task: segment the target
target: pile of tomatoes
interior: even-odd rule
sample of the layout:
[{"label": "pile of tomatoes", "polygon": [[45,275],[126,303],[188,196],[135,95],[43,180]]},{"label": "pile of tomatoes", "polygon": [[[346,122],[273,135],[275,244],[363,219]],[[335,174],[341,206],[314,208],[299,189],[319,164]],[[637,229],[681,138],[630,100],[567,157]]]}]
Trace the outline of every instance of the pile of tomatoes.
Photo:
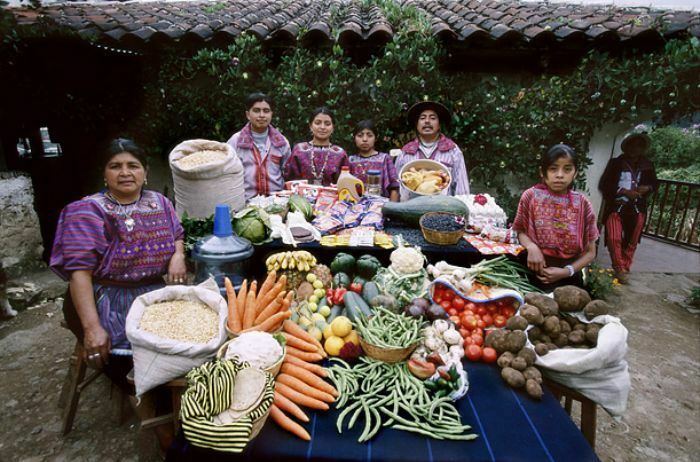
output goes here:
[{"label": "pile of tomatoes", "polygon": [[449,319],[454,323],[464,340],[465,356],[471,361],[496,362],[497,354],[493,348],[483,346],[485,336],[494,328],[501,328],[505,326],[507,320],[515,314],[519,305],[519,301],[513,298],[505,298],[494,301],[486,301],[477,303],[463,298],[450,288],[439,283],[433,290],[433,301],[443,307],[449,315]]}]

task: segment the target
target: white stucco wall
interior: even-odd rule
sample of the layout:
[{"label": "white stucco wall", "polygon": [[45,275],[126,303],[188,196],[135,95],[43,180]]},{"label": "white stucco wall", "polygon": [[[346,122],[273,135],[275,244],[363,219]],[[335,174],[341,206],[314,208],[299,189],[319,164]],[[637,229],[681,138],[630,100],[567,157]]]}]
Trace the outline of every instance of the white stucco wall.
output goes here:
[{"label": "white stucco wall", "polygon": [[12,274],[19,274],[25,269],[37,267],[42,265],[42,259],[43,247],[38,216],[34,208],[34,195],[31,180],[28,176],[15,176],[3,172],[0,176],[0,258],[5,269]]}]

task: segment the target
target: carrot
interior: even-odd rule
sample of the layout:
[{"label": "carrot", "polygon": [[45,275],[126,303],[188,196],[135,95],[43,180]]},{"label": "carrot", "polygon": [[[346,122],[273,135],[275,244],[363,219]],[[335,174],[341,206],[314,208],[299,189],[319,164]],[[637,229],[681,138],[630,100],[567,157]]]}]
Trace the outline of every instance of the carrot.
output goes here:
[{"label": "carrot", "polygon": [[253,281],[250,285],[246,299],[245,310],[243,314],[243,319],[242,326],[244,330],[252,327],[255,317],[255,302],[257,285],[257,281]]},{"label": "carrot", "polygon": [[282,336],[284,336],[286,340],[287,345],[292,346],[301,350],[306,351],[313,353],[317,353],[318,351],[317,346],[286,332],[282,332]]},{"label": "carrot", "polygon": [[283,321],[291,317],[291,311],[287,310],[275,314],[271,316],[259,324],[254,326],[256,330],[270,332],[275,327]]},{"label": "carrot", "polygon": [[284,288],[284,284],[277,282],[273,288],[269,290],[265,295],[259,296],[255,304],[255,310],[256,316],[260,314],[263,310],[266,307],[273,301],[275,300],[277,296]]},{"label": "carrot", "polygon": [[313,387],[336,397],[339,395],[336,389],[331,385],[320,378],[315,374],[303,368],[290,363],[283,363],[281,370],[282,373],[290,375],[299,379]]},{"label": "carrot", "polygon": [[280,392],[274,391],[274,403],[278,408],[291,414],[298,419],[304,422],[309,422],[308,416],[293,402],[284,396],[279,393]]},{"label": "carrot", "polygon": [[256,300],[256,305],[265,294],[275,285],[276,279],[276,271],[272,271],[268,272],[267,276],[260,288],[257,295]]},{"label": "carrot", "polygon": [[239,290],[237,297],[237,301],[238,315],[241,325],[243,324],[243,319],[245,308],[247,297],[247,279],[244,280]]},{"label": "carrot", "polygon": [[286,332],[313,344],[317,345],[318,348],[322,350],[323,348],[319,341],[308,333],[295,323],[291,321],[286,321],[283,323],[283,327]]},{"label": "carrot", "polygon": [[283,372],[276,377],[276,382],[284,384],[297,391],[309,397],[328,403],[333,403],[335,400],[333,396],[327,393],[309,385],[297,378]]},{"label": "carrot", "polygon": [[315,374],[321,377],[327,377],[327,373],[324,368],[316,364],[308,362],[294,356],[289,355],[285,355],[285,358],[283,364],[292,364]]},{"label": "carrot", "polygon": [[328,410],[329,407],[328,403],[322,401],[305,395],[297,391],[285,384],[277,382],[275,385],[275,390],[290,400],[299,405],[318,410]]},{"label": "carrot", "polygon": [[283,291],[270,304],[259,313],[255,319],[254,324],[255,325],[259,324],[263,321],[279,311],[283,304],[285,291]]},{"label": "carrot", "polygon": [[311,438],[308,432],[300,425],[294,421],[281,411],[278,407],[273,404],[270,409],[270,416],[279,426],[285,430],[306,441],[310,441]]},{"label": "carrot", "polygon": [[286,346],[286,353],[289,355],[295,356],[305,361],[312,362],[317,362],[323,359],[323,356],[319,353],[312,353],[300,350],[296,348],[291,346]]},{"label": "carrot", "polygon": [[227,295],[228,307],[228,319],[227,323],[229,328],[232,332],[239,332],[241,329],[241,324],[240,319],[237,312],[237,301],[236,297],[235,290],[229,278],[225,277],[224,281]]}]

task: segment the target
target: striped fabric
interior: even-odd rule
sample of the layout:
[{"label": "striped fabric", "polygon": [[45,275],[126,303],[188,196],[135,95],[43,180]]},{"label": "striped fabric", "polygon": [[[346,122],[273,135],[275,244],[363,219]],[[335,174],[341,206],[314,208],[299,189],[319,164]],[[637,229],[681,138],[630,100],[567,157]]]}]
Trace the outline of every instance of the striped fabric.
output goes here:
[{"label": "striped fabric", "polygon": [[237,421],[223,425],[213,425],[213,418],[228,409],[231,404],[232,392],[238,372],[249,367],[248,363],[238,363],[230,360],[222,361],[217,360],[203,365],[190,371],[187,376],[189,386],[182,397],[180,418],[185,436],[195,446],[227,452],[240,453],[250,441],[254,423],[268,414],[274,395],[274,376],[264,371],[266,377],[265,388],[262,400],[255,409]]},{"label": "striped fabric", "polygon": [[613,212],[608,217],[605,223],[606,242],[611,258],[614,270],[620,272],[629,272],[632,265],[635,252],[643,230],[646,218],[646,213],[640,213],[636,215],[636,222],[630,236],[625,239],[624,232],[623,220],[617,212]]}]

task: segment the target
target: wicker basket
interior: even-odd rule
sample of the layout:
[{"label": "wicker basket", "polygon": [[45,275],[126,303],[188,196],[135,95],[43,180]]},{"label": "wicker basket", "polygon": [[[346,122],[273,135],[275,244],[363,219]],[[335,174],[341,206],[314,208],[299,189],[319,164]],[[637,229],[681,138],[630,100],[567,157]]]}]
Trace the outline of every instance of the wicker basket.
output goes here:
[{"label": "wicker basket", "polygon": [[459,215],[447,212],[429,212],[423,215],[422,215],[419,222],[421,230],[426,241],[433,244],[442,245],[452,245],[458,243],[461,238],[463,237],[465,230],[464,226],[460,229],[453,231],[439,231],[426,228],[423,224],[426,217],[430,216],[443,215],[457,218]]},{"label": "wicker basket", "polygon": [[407,347],[399,348],[387,348],[374,345],[364,341],[362,337],[359,337],[360,344],[364,352],[370,357],[377,360],[389,363],[396,363],[404,360],[418,347],[419,341]]},{"label": "wicker basket", "polygon": [[[286,347],[282,344],[282,354],[278,360],[273,364],[263,370],[269,373],[276,377],[280,370],[285,358],[286,352]],[[222,345],[217,352],[216,359],[222,359],[225,355],[229,345],[235,338],[230,339]]]}]

